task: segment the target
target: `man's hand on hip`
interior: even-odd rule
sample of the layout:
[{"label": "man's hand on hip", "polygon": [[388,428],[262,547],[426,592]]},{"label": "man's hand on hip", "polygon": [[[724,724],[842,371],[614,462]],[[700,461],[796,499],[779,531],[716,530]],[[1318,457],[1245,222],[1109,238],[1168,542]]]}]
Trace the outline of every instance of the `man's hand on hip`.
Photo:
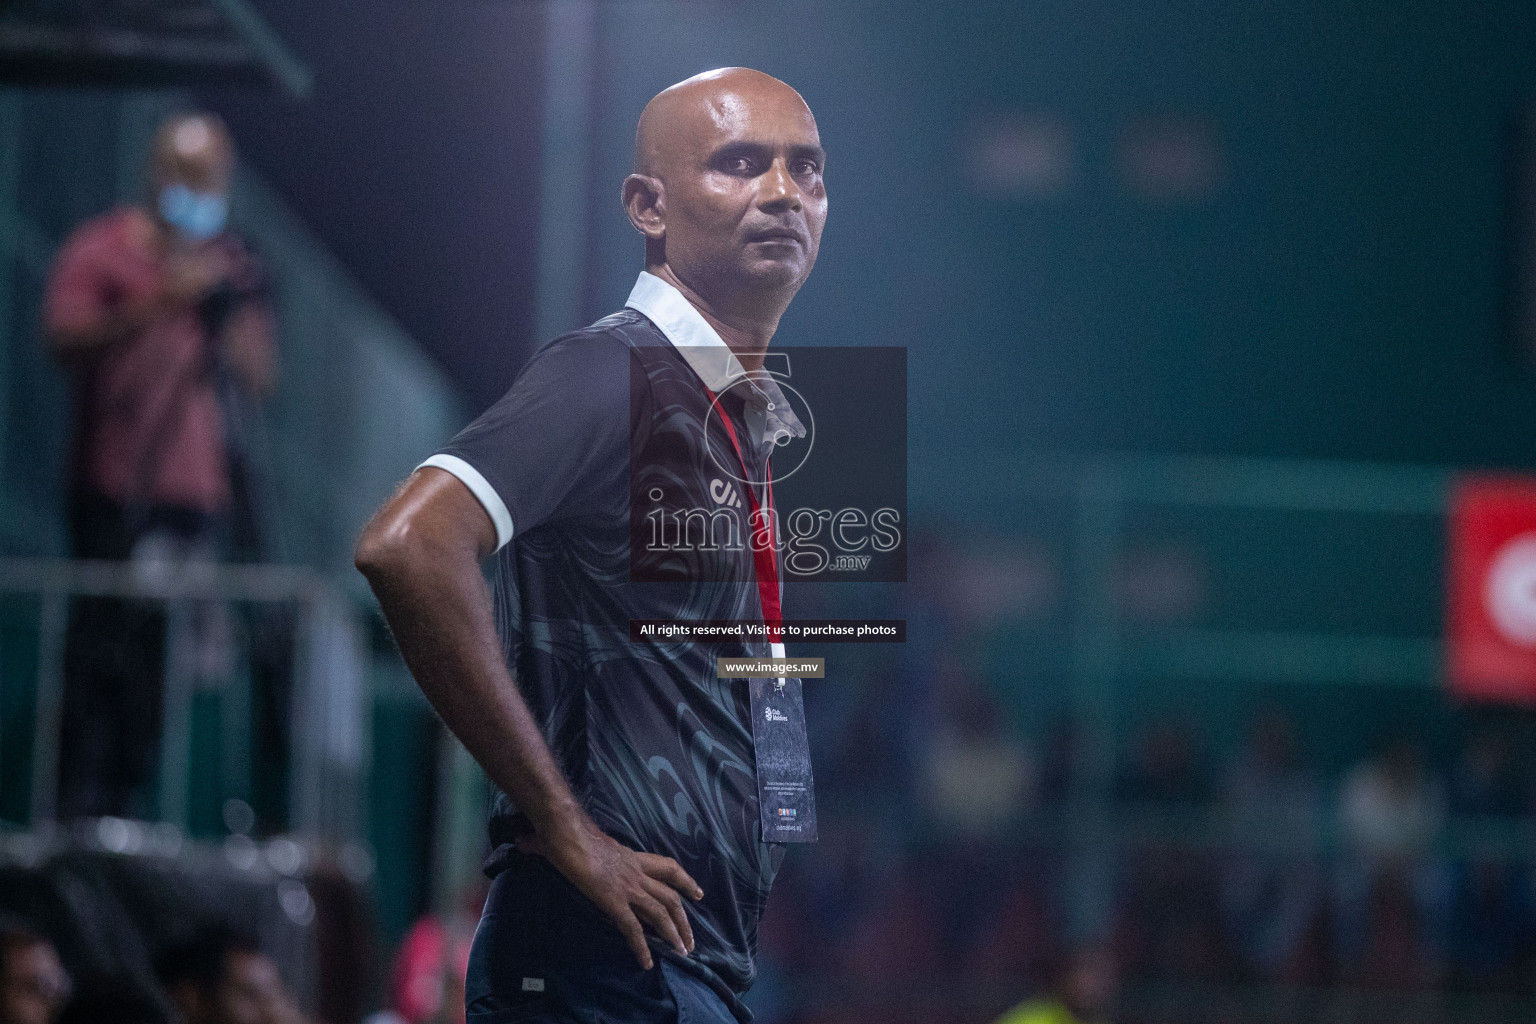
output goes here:
[{"label": "man's hand on hip", "polygon": [[653,968],[653,959],[645,940],[642,922],[649,924],[684,957],[693,950],[695,943],[681,895],[695,901],[703,897],[702,890],[673,858],[632,850],[601,831],[585,813],[549,840],[533,832],[517,839],[520,852],[542,855],[615,923],[645,970]]},{"label": "man's hand on hip", "polygon": [[617,924],[645,969],[653,966],[642,923],[649,924],[685,957],[695,944],[679,892],[697,901],[703,891],[673,859],[631,850],[602,832],[576,801],[505,664],[479,559],[495,549],[496,528],[477,498],[461,481],[443,470],[431,467],[417,470],[374,517],[357,544],[356,562],[369,580],[407,664],[439,715],[495,782],[533,823],[536,834],[518,847],[543,856]]}]

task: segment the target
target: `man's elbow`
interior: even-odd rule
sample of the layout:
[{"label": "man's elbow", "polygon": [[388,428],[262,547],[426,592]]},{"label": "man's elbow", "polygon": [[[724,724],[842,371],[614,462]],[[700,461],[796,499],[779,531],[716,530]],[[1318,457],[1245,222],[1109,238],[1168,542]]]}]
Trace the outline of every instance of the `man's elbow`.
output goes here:
[{"label": "man's elbow", "polygon": [[378,591],[380,585],[411,577],[440,578],[443,573],[477,573],[481,554],[478,547],[482,541],[465,519],[484,515],[472,495],[450,476],[434,469],[425,474],[415,472],[377,512],[360,536],[354,550],[354,565]]},{"label": "man's elbow", "polygon": [[412,561],[416,541],[406,523],[397,518],[381,513],[365,528],[354,549],[354,565],[370,582],[375,584],[404,569]]}]

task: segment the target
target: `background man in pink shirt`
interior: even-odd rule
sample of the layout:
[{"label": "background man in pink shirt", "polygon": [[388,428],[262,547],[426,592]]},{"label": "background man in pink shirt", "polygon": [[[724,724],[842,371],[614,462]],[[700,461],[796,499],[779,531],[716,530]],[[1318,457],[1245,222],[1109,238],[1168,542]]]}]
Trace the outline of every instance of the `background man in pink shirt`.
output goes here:
[{"label": "background man in pink shirt", "polygon": [[[76,379],[75,455],[70,491],[73,542],[76,557],[119,560],[199,553],[213,558],[234,491],[220,392],[261,398],[272,388],[275,370],[272,320],[256,262],[224,228],[235,153],[226,128],[211,114],[182,114],[165,119],[154,138],[148,177],[149,203],[115,209],[77,229],[60,252],[46,291],[44,321],[49,344]],[[65,816],[135,813],[136,796],[155,761],[160,725],[165,615],[161,608],[105,599],[81,599],[72,612],[67,648],[59,812]]]}]

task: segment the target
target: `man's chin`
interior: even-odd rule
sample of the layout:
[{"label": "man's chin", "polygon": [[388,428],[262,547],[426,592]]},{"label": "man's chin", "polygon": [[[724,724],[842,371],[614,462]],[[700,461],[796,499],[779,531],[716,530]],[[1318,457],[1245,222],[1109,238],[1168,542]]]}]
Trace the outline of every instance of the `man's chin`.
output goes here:
[{"label": "man's chin", "polygon": [[744,277],[755,287],[767,290],[776,290],[797,288],[804,280],[810,269],[802,258],[790,259],[759,259],[749,262],[744,268]]}]

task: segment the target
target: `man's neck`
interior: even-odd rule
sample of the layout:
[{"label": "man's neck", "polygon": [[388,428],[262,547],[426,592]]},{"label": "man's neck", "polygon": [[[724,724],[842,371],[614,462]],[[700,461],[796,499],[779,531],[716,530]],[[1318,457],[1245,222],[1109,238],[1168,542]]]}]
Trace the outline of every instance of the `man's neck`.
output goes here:
[{"label": "man's neck", "polygon": [[700,313],[737,357],[744,370],[756,371],[761,369],[766,351],[789,300],[779,303],[775,297],[766,298],[760,308],[739,310],[708,298],[682,280],[667,263],[647,265],[646,271],[675,287]]}]

